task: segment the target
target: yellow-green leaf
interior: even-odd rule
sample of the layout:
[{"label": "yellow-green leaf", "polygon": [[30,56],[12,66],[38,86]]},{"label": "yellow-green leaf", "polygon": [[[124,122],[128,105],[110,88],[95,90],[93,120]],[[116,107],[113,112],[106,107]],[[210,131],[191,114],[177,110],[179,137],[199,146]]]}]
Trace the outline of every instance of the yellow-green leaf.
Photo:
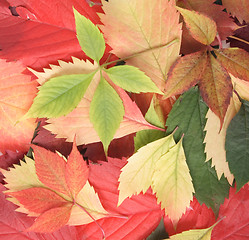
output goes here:
[{"label": "yellow-green leaf", "polygon": [[178,11],[182,14],[183,17],[187,27],[191,33],[192,37],[201,43],[207,45],[211,44],[214,40],[216,36],[217,30],[216,22],[209,17],[204,15],[198,12],[176,7]]},{"label": "yellow-green leaf", "polygon": [[121,173],[119,179],[119,197],[118,206],[123,202],[125,198],[130,197],[135,194],[139,194],[141,192],[145,193],[152,184],[152,179],[154,174],[155,168],[155,164],[161,157],[163,155],[168,152],[171,147],[174,146],[175,142],[173,138],[173,134],[148,144],[141,148],[132,156],[128,159],[128,163],[121,169]]},{"label": "yellow-green leaf", "polygon": [[186,210],[186,207],[190,206],[190,202],[193,198],[194,189],[188,166],[187,165],[185,156],[182,144],[182,138],[176,145],[170,148],[168,152],[161,156],[155,164],[155,172],[153,176],[153,184],[152,188],[155,193],[156,191],[157,200],[161,203],[161,207],[165,209],[165,214],[169,216],[174,222],[178,221],[179,219]]}]

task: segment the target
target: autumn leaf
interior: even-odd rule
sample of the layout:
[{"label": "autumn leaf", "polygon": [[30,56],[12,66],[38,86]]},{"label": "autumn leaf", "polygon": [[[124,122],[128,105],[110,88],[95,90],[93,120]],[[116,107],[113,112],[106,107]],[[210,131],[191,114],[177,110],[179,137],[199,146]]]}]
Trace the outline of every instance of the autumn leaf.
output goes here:
[{"label": "autumn leaf", "polygon": [[173,132],[177,126],[179,128],[174,135],[176,140],[179,141],[183,133],[184,134],[183,145],[187,162],[195,191],[195,196],[200,203],[204,203],[209,207],[215,208],[216,204],[222,203],[227,195],[229,190],[229,185],[223,176],[219,181],[215,169],[211,167],[211,162],[206,162],[206,157],[204,151],[205,147],[203,143],[205,135],[204,130],[206,121],[205,118],[208,109],[203,101],[197,88],[192,88],[176,101],[169,115],[166,123],[167,129],[167,134]]},{"label": "autumn leaf", "polygon": [[27,112],[32,103],[34,97],[35,97],[37,90],[36,91],[37,84],[35,81],[31,81],[31,77],[23,74],[25,67],[19,62],[12,63],[8,63],[4,60],[0,60],[0,94],[1,98],[0,105],[0,116],[1,114],[0,123],[0,152],[5,153],[6,150],[19,151],[24,153],[29,150],[29,145],[32,139],[34,130],[36,126],[35,120],[31,119],[23,121],[17,124],[18,120]]},{"label": "autumn leaf", "polygon": [[104,14],[100,14],[101,22],[105,25],[100,27],[103,32],[108,44],[113,48],[112,52],[119,57],[126,59],[126,63],[137,67],[148,75],[161,91],[163,90],[167,73],[171,65],[179,55],[181,32],[181,24],[179,24],[179,15],[174,8],[175,4],[175,1],[171,1],[155,0],[157,1],[143,0],[118,0],[113,0],[108,2],[102,1]]},{"label": "autumn leaf", "polygon": [[198,12],[176,7],[183,17],[186,24],[193,38],[205,45],[207,45],[211,44],[214,40],[216,36],[217,31],[217,27],[215,21],[214,21],[210,18]]}]

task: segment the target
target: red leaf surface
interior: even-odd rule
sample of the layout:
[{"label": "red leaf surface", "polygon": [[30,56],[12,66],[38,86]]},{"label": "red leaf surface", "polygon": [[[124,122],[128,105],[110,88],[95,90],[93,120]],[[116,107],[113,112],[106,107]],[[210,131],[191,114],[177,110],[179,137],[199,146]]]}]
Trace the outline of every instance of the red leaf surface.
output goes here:
[{"label": "red leaf surface", "polygon": [[220,223],[213,229],[212,236],[211,240],[242,240],[249,239],[249,216],[248,212],[249,204],[249,186],[247,183],[237,194],[235,188],[231,188],[230,191],[229,198],[224,200],[224,204],[220,206],[219,216],[218,220],[222,219]]},{"label": "red leaf surface", "polygon": [[25,69],[20,62],[8,63],[4,60],[0,60],[0,117],[0,152],[5,153],[6,150],[11,150],[15,152],[17,150],[24,153],[24,152],[28,151],[29,147],[36,125],[35,121],[34,119],[30,119],[17,123],[18,120],[27,112],[30,107],[37,92],[36,88],[38,84],[34,81],[31,81],[31,77],[23,74],[22,73]]},{"label": "red leaf surface", "polygon": [[72,206],[73,205],[67,205],[61,207],[53,208],[47,211],[42,214],[36,219],[34,224],[29,228],[28,227],[27,231],[42,232],[48,233],[49,232],[53,232],[59,229],[65,225],[66,225],[70,217]]},{"label": "red leaf surface", "polygon": [[[120,239],[118,240],[142,239],[146,238],[158,225],[163,214],[156,202],[156,199],[151,190],[147,191],[144,195],[140,194],[129,199],[126,199],[117,209],[118,195],[118,178],[120,174],[120,169],[126,164],[126,160],[108,158],[108,162],[102,162],[101,165],[95,164],[96,165],[90,164],[90,172],[89,181],[94,187],[99,196],[104,207],[108,211],[117,213],[122,216],[126,216],[129,218],[121,218],[115,217],[98,220],[98,222],[103,229],[108,240],[113,240]],[[90,240],[96,240],[101,239],[102,235],[100,230],[95,223],[90,224],[77,227],[81,239]]]},{"label": "red leaf surface", "polygon": [[77,149],[76,143],[74,139],[73,147],[67,161],[65,174],[66,182],[74,199],[86,183],[88,179],[89,173],[89,169],[85,161],[84,161],[82,156]]},{"label": "red leaf surface", "polygon": [[202,229],[207,228],[213,225],[216,221],[216,219],[212,209],[206,208],[208,207],[204,204],[200,205],[196,198],[194,198],[186,212],[181,218],[177,224],[175,228],[172,222],[166,215],[164,218],[164,222],[166,231],[170,236],[185,231],[192,229]]},{"label": "red leaf surface", "polygon": [[60,156],[56,153],[51,152],[43,148],[33,145],[32,147],[34,151],[35,159],[35,161],[36,173],[40,181],[48,187],[54,190],[67,195],[70,196],[70,192],[66,182],[65,174],[66,168],[66,161]]},{"label": "red leaf surface", "polygon": [[32,232],[25,232],[25,229],[32,225],[34,221],[34,218],[29,217],[25,214],[21,213],[15,211],[16,207],[14,204],[6,200],[5,196],[2,192],[6,190],[2,184],[0,184],[0,191],[1,189],[0,196],[0,239],[3,240],[42,240],[78,240],[80,239],[76,231],[75,227],[70,227],[66,226],[57,231],[50,234],[44,234]]},{"label": "red leaf surface", "polygon": [[28,211],[36,213],[42,213],[52,208],[61,207],[67,204],[68,202],[64,199],[54,192],[48,189],[39,187],[35,187],[27,189],[26,189],[16,192],[9,192],[6,194],[16,198]]},{"label": "red leaf surface", "polygon": [[[59,58],[67,61],[71,61],[71,56],[75,56],[79,58],[86,58],[85,54],[83,53],[76,37],[75,22],[73,12],[73,6],[83,15],[90,19],[95,24],[100,24],[96,11],[101,11],[100,5],[95,5],[91,8],[86,1],[80,1],[74,0],[64,1],[62,5],[61,0],[55,0],[51,1],[43,0],[38,1],[34,0],[10,0],[8,5],[6,0],[0,2],[0,45],[2,50],[0,53],[0,57],[13,61],[19,58],[26,65],[39,70],[51,63],[55,63]],[[9,8],[9,3],[12,7],[16,7],[16,11],[20,16],[13,16]]]}]

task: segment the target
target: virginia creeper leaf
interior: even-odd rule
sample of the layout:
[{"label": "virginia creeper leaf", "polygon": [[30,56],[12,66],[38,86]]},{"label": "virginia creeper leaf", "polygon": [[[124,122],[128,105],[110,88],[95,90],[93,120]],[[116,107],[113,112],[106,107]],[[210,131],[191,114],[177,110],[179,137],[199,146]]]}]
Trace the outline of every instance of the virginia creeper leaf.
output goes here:
[{"label": "virginia creeper leaf", "polygon": [[35,120],[33,119],[26,120],[16,124],[19,119],[24,116],[24,115],[30,107],[35,96],[37,91],[37,83],[31,80],[30,76],[21,73],[26,69],[19,61],[8,63],[4,60],[0,60],[0,119],[0,151],[4,154],[6,150],[11,150],[15,152],[17,151],[25,153],[29,148],[29,144],[32,139],[34,130],[36,126]]},{"label": "virginia creeper leaf", "polygon": [[214,40],[216,36],[217,31],[217,27],[215,21],[205,15],[198,12],[176,7],[179,12],[181,13],[188,28],[193,38],[205,45],[207,45],[211,44]]},{"label": "virginia creeper leaf", "polygon": [[189,54],[178,59],[171,67],[168,74],[168,78],[166,82],[165,89],[165,97],[168,97],[183,93],[185,91],[192,87],[199,81],[202,76],[206,66],[207,60],[207,55],[205,51],[200,51],[195,53]]},{"label": "virginia creeper leaf", "polygon": [[63,115],[66,115],[76,108],[80,101],[83,97],[91,81],[94,76],[95,72],[94,73],[84,74],[77,74],[60,76],[53,78],[46,82],[39,88],[39,92],[27,114],[26,113],[26,117],[59,117]]},{"label": "virginia creeper leaf", "polygon": [[102,34],[99,30],[97,26],[96,26],[88,19],[82,15],[76,10],[74,8],[74,11],[76,26],[77,37],[79,42],[82,49],[86,54],[87,56],[91,58],[97,62],[99,62],[103,55],[105,50],[105,42]]},{"label": "virginia creeper leaf", "polygon": [[6,194],[16,198],[20,203],[20,204],[24,205],[27,210],[31,212],[40,213],[42,213],[52,208],[65,206],[67,203],[67,201],[54,192],[48,189],[39,187],[34,187],[26,189],[16,192],[9,192]]},{"label": "virginia creeper leaf", "polygon": [[191,177],[190,175],[182,145],[182,138],[176,145],[171,148],[155,162],[155,172],[153,176],[153,186],[152,188],[156,193],[157,198],[160,203],[162,208],[165,208],[165,213],[173,222],[177,222],[182,215],[186,210],[190,203],[193,198],[193,194],[194,190]]},{"label": "virginia creeper leaf", "polygon": [[135,93],[146,92],[162,93],[156,85],[152,82],[150,78],[137,68],[132,66],[124,65],[122,66],[117,66],[107,69],[105,69],[105,71],[110,78],[114,83],[122,88],[127,91]]},{"label": "virginia creeper leaf", "polygon": [[214,51],[217,56],[218,61],[224,66],[224,68],[234,76],[244,80],[249,81],[249,53],[242,49],[238,48],[226,48],[228,49],[223,49],[218,51]]},{"label": "virginia creeper leaf", "polygon": [[153,0],[155,1],[145,0],[112,0],[108,2],[102,0],[104,14],[100,14],[101,21],[105,26],[100,26],[108,43],[112,48],[112,52],[120,58],[126,58],[126,63],[134,66],[145,72],[158,87],[161,91],[163,91],[167,73],[170,67],[179,55],[181,34],[181,25],[179,22],[179,13],[176,12],[175,5],[175,1]]},{"label": "virginia creeper leaf", "polygon": [[119,96],[116,92],[103,77],[102,77],[96,90],[90,106],[90,119],[93,124],[94,128],[98,134],[100,139],[103,144],[105,152],[107,152],[108,147],[116,132],[119,127],[124,115],[124,109],[123,104]]},{"label": "virginia creeper leaf", "polygon": [[215,209],[217,205],[223,202],[229,190],[229,185],[223,176],[219,182],[215,169],[211,167],[210,161],[205,163],[206,157],[204,151],[204,145],[203,143],[205,135],[204,131],[205,122],[205,118],[207,111],[207,107],[201,98],[197,88],[191,89],[176,101],[168,117],[166,124],[168,133],[172,132],[177,126],[178,128],[174,136],[179,141],[184,132],[183,146],[185,153],[187,163],[190,170],[190,175],[191,175],[195,191],[195,195],[200,203],[204,203],[209,207]]},{"label": "virginia creeper leaf", "polygon": [[249,142],[248,143],[249,134],[249,130],[248,126],[249,122],[249,102],[242,99],[242,104],[240,109],[238,113],[232,120],[227,130],[226,139],[226,146],[225,144],[226,151],[226,155],[230,170],[234,175],[237,185],[238,191],[245,184],[249,181],[249,169],[248,156],[249,152],[248,148]]},{"label": "virginia creeper leaf", "polygon": [[236,17],[242,24],[244,19],[247,22],[249,22],[249,15],[248,13],[249,9],[249,5],[248,1],[244,0],[239,0],[235,1],[229,0],[223,0],[222,3],[223,5],[226,9],[229,12],[235,17]]},{"label": "virginia creeper leaf", "polygon": [[28,227],[27,231],[44,232],[46,233],[49,232],[53,232],[59,229],[65,225],[66,225],[70,217],[72,205],[68,204],[68,205],[51,209],[43,213],[36,219],[34,224],[29,228]]},{"label": "virginia creeper leaf", "polygon": [[133,155],[128,159],[128,163],[122,168],[121,173],[119,179],[119,197],[118,206],[123,202],[125,198],[130,197],[135,194],[139,194],[141,192],[145,193],[152,184],[153,182],[153,177],[155,170],[155,163],[159,160],[161,156],[168,152],[170,148],[174,146],[175,144],[172,133],[171,135],[148,144],[140,149]]},{"label": "virginia creeper leaf", "polygon": [[230,76],[223,67],[214,57],[211,53],[209,53],[207,62],[206,67],[201,80],[199,84],[201,94],[204,100],[212,111],[220,118],[221,125],[222,126],[226,112],[232,96],[232,85]]}]

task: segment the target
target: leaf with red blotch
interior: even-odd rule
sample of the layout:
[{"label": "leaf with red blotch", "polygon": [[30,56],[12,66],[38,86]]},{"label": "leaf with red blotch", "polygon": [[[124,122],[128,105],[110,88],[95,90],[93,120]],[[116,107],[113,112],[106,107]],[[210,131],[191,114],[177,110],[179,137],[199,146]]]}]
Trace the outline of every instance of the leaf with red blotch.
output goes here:
[{"label": "leaf with red blotch", "polygon": [[227,109],[230,103],[230,99],[232,95],[232,86],[231,79],[228,73],[224,68],[214,57],[211,53],[208,53],[208,58],[205,70],[199,84],[201,94],[204,100],[212,111],[220,118],[221,128],[222,126]]},{"label": "leaf with red blotch", "polygon": [[235,0],[237,1],[229,0],[223,0],[222,3],[225,8],[226,8],[227,12],[229,12],[235,17],[242,23],[244,19],[247,22],[249,22],[249,13],[248,15],[249,9],[249,2],[246,0]]},{"label": "leaf with red blotch", "polygon": [[[49,1],[45,0],[38,1],[34,0],[9,0],[9,5],[6,0],[0,2],[0,44],[1,48],[0,57],[12,61],[19,59],[26,65],[39,70],[51,63],[55,63],[58,59],[71,60],[71,56],[75,56],[86,59],[86,55],[83,53],[76,37],[75,22],[73,11],[73,6],[83,15],[91,20],[95,24],[100,24],[100,21],[96,11],[101,11],[101,6],[95,5],[92,7],[85,1],[70,0],[62,3],[58,0]],[[10,5],[12,6],[15,11],[15,16],[11,14]],[[108,52],[110,49],[105,51]]]},{"label": "leaf with red blotch", "polygon": [[121,58],[127,58],[126,63],[137,67],[141,70],[145,72],[158,87],[161,90],[163,90],[168,70],[173,62],[176,60],[179,55],[181,34],[181,25],[179,22],[179,13],[176,12],[175,5],[175,1],[153,0],[155,1],[133,0],[120,0],[118,1],[102,1],[104,14],[100,14],[101,21],[105,25],[100,27],[103,32],[108,44],[113,48],[112,52],[117,56]]},{"label": "leaf with red blotch", "polygon": [[0,184],[0,239],[3,240],[31,240],[29,239],[36,240],[78,240],[79,236],[77,232],[75,227],[66,226],[55,232],[42,234],[40,233],[30,232],[24,231],[34,223],[34,218],[29,217],[22,213],[15,211],[16,207],[14,204],[6,200],[3,191],[6,190],[2,184]]},{"label": "leaf with red blotch", "polygon": [[31,81],[31,77],[23,74],[22,73],[25,69],[20,62],[16,62],[8,63],[4,60],[0,60],[0,99],[1,97],[0,106],[0,152],[5,153],[6,150],[16,151],[17,150],[23,153],[28,151],[30,142],[31,142],[36,125],[35,120],[31,119],[20,122],[17,125],[17,121],[28,111],[37,92],[37,85],[38,85],[36,81]]},{"label": "leaf with red blotch", "polygon": [[247,184],[236,193],[236,189],[231,187],[230,191],[229,198],[224,200],[224,204],[222,204],[219,211],[219,215],[218,219],[222,219],[218,225],[213,229],[212,236],[212,240],[240,240],[249,239],[249,215],[247,210],[249,207],[249,185]]},{"label": "leaf with red blotch", "polygon": [[164,218],[164,222],[166,231],[169,235],[169,236],[186,231],[192,229],[200,229],[207,228],[213,225],[216,221],[216,219],[214,213],[211,208],[209,208],[204,204],[200,205],[200,204],[195,197],[184,215],[181,217],[176,226],[174,226],[172,221],[166,216]]},{"label": "leaf with red blotch", "polygon": [[[119,159],[108,158],[108,162],[101,162],[101,164],[90,165],[90,171],[89,182],[93,185],[101,200],[105,209],[109,212],[115,212],[128,218],[106,218],[98,220],[106,235],[106,239],[112,240],[121,239],[146,239],[152,231],[157,227],[162,217],[163,213],[160,209],[160,206],[157,204],[155,196],[150,189],[144,194],[140,194],[126,199],[118,208],[117,205],[119,192],[118,191],[118,179],[120,174],[120,170],[127,162],[125,158]],[[91,224],[80,226],[78,227],[79,235],[85,239],[101,239],[101,232],[95,224],[91,222]]]}]

